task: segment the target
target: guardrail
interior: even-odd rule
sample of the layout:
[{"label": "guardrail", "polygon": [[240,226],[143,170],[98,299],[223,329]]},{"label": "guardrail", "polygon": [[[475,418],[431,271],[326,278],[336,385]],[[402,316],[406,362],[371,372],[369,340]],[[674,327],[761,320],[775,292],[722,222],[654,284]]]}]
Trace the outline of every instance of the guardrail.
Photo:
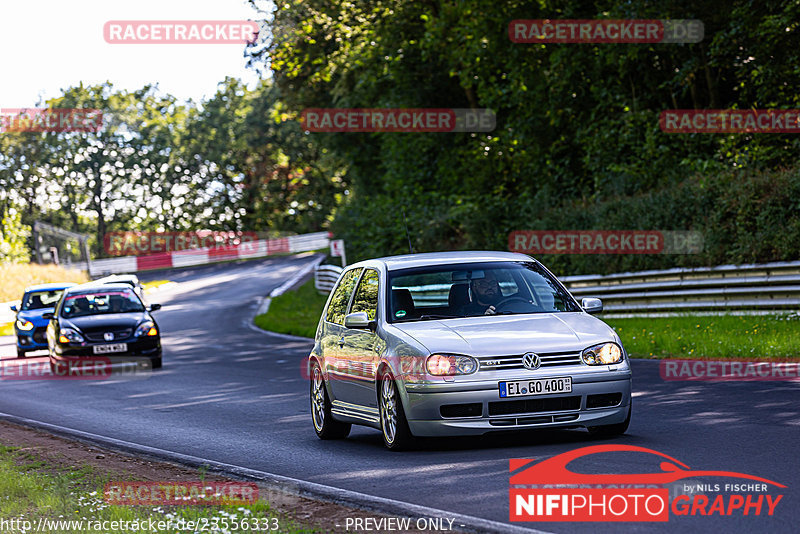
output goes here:
[{"label": "guardrail", "polygon": [[714,314],[723,313],[746,314],[766,314],[800,310],[800,261],[758,264],[730,265],[710,267],[629,272],[607,275],[590,275],[568,276],[560,278],[578,300],[584,297],[597,297],[603,299],[605,316],[667,316],[685,313]]},{"label": "guardrail", "polygon": [[335,284],[344,268],[339,266],[328,264],[324,265],[319,265],[315,270],[314,280],[315,288],[322,294],[326,294],[333,290]]},{"label": "guardrail", "polygon": [[[327,232],[317,232],[273,239],[258,240],[235,246],[229,246],[218,248],[202,248],[160,253],[143,256],[128,256],[94,260],[88,267],[90,276],[102,276],[118,273],[129,273],[147,270],[199,265],[231,260],[257,258],[280,253],[294,253],[321,249],[329,247],[331,234]],[[73,268],[87,269],[87,264],[73,264]]]}]

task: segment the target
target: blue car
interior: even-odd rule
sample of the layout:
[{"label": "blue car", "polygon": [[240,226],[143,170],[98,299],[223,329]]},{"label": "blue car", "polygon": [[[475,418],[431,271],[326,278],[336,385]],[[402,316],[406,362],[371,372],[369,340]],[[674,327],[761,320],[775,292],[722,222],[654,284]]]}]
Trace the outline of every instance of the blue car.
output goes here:
[{"label": "blue car", "polygon": [[14,324],[17,341],[17,357],[21,358],[25,357],[25,353],[29,351],[48,349],[46,330],[49,323],[49,319],[43,319],[42,314],[53,311],[56,304],[61,297],[64,290],[76,284],[70,283],[49,283],[27,287],[25,291],[18,310],[17,305],[11,306],[12,311],[18,312]]}]

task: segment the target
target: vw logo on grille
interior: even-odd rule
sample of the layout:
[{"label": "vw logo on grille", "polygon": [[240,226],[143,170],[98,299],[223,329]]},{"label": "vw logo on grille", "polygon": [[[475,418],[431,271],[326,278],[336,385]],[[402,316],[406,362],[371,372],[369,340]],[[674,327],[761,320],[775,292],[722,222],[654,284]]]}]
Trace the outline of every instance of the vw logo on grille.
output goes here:
[{"label": "vw logo on grille", "polygon": [[523,366],[528,369],[533,370],[538,369],[541,364],[541,360],[538,354],[530,352],[523,355],[522,360]]},{"label": "vw logo on grille", "polygon": [[110,332],[106,332],[103,337],[106,341],[110,341],[114,339],[114,333]]}]

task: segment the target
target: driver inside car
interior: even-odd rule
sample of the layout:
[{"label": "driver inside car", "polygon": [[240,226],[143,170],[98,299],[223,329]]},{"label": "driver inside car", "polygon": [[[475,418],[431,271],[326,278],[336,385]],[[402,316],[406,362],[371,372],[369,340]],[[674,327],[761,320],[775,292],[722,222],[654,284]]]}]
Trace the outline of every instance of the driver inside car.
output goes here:
[{"label": "driver inside car", "polygon": [[497,313],[495,306],[502,300],[503,296],[500,290],[500,286],[494,273],[490,270],[486,270],[484,278],[471,279],[470,284],[471,301],[461,307],[460,313],[466,316],[485,315],[493,315]]}]

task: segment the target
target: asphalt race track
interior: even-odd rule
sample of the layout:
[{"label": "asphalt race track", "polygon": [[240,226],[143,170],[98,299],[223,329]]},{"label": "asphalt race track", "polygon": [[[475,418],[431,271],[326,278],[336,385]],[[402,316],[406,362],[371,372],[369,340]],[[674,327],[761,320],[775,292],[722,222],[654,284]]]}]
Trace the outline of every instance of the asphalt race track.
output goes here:
[{"label": "asphalt race track", "polygon": [[[797,532],[800,523],[798,442],[800,437],[800,382],[666,382],[660,378],[656,361],[634,361],[634,413],[626,436],[611,440],[596,440],[579,430],[426,441],[419,450],[399,454],[384,450],[378,431],[355,427],[349,440],[323,443],[315,436],[309,416],[308,384],[300,369],[311,347],[310,341],[260,332],[249,325],[260,299],[312,259],[308,256],[222,264],[149,275],[179,282],[177,286],[151,295],[148,300],[165,305],[155,314],[161,326],[164,349],[164,368],[146,379],[81,381],[61,380],[0,381],[0,412],[221,462],[448,511],[506,523],[509,517],[509,458],[542,459],[580,447],[608,443],[621,443],[656,449],[698,470],[734,471],[767,478],[788,486],[772,517],[736,514],[729,517],[671,516],[668,523],[527,523],[518,525],[556,533],[593,532]],[[602,460],[586,460],[579,465],[583,473],[659,472],[659,461],[624,453],[607,453]],[[15,359],[11,338],[0,338],[0,358]],[[707,477],[692,483],[722,484],[744,480]]]}]

